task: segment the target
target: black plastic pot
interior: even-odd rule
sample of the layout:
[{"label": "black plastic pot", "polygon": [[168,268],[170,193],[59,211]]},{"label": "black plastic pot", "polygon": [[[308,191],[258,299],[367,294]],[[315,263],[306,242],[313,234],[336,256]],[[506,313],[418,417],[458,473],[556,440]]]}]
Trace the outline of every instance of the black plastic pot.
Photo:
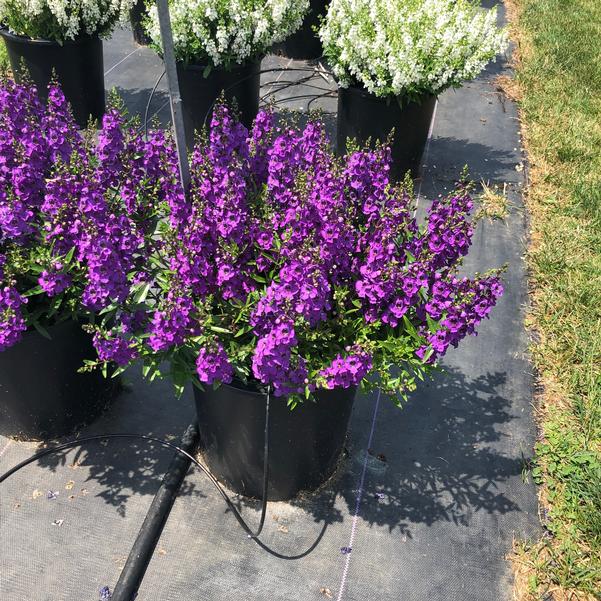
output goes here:
[{"label": "black plastic pot", "polygon": [[72,108],[76,122],[82,127],[86,126],[90,118],[99,122],[105,111],[104,65],[102,41],[97,37],[87,37],[74,41],[68,41],[61,45],[56,42],[45,40],[36,40],[11,34],[5,29],[0,29],[0,33],[4,39],[15,80],[20,83],[25,77],[36,85],[40,98],[46,101],[48,84],[55,76]]},{"label": "black plastic pot", "polygon": [[146,33],[142,25],[143,20],[147,17],[146,0],[138,0],[134,5],[130,11],[130,21],[135,42],[141,45],[146,46],[151,43],[151,38]]},{"label": "black plastic pot", "polygon": [[90,335],[81,330],[81,325],[73,321],[67,321],[47,329],[52,339],[45,338],[36,331],[27,332],[18,344],[0,353],[0,433],[21,439],[38,440],[50,439],[71,433],[95,419],[106,407],[113,397],[119,385],[117,380],[107,380],[98,371],[82,374],[77,372],[84,360],[95,357]]},{"label": "black plastic pot", "polygon": [[362,88],[352,87],[339,88],[338,97],[337,142],[339,154],[343,154],[346,150],[347,139],[354,139],[363,146],[368,140],[385,142],[394,129],[394,133],[391,142],[392,159],[391,176],[393,180],[401,180],[409,170],[414,179],[420,176],[421,161],[428,135],[437,98],[432,95],[424,96],[421,103],[411,102],[401,105],[396,98],[379,98]]},{"label": "black plastic pot", "polygon": [[[285,398],[272,396],[270,400],[269,455],[269,480],[268,499],[273,500],[284,500],[292,498],[301,490],[315,490],[333,474],[343,449],[356,391],[352,389],[319,390],[314,401],[306,401],[291,411],[287,406]],[[249,497],[260,498],[262,494],[264,449],[265,406],[266,398],[264,394],[222,384],[219,389],[194,390],[199,426],[201,448],[206,462],[213,474],[235,492]]]},{"label": "black plastic pot", "polygon": [[323,50],[321,42],[314,28],[320,26],[320,17],[326,13],[329,0],[310,0],[310,6],[309,11],[300,29],[280,44],[276,46],[275,51],[288,57],[293,59],[308,60],[313,60],[319,58],[323,55]]},{"label": "black plastic pot", "polygon": [[205,125],[209,126],[214,105],[222,93],[227,101],[231,103],[235,102],[240,115],[241,122],[249,128],[252,124],[259,108],[260,80],[260,61],[238,66],[228,71],[214,67],[208,75],[204,78],[205,65],[186,65],[178,62],[177,69],[182,101],[187,143],[190,149],[193,145],[195,131],[201,131]]}]

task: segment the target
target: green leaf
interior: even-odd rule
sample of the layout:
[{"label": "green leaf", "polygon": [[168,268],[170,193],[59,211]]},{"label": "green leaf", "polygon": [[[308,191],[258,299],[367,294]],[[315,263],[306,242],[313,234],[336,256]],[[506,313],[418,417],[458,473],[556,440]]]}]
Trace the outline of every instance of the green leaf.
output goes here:
[{"label": "green leaf", "polygon": [[45,338],[49,340],[52,340],[52,338],[48,332],[38,321],[34,321],[32,325],[33,325],[36,330]]},{"label": "green leaf", "polygon": [[67,265],[71,263],[72,259],[73,259],[76,248],[74,245],[68,252],[65,256],[64,261]]},{"label": "green leaf", "polygon": [[227,334],[231,334],[233,333],[229,330],[225,328],[218,326],[210,325],[209,328],[212,331],[218,333]]},{"label": "green leaf", "polygon": [[248,324],[247,324],[238,330],[234,336],[235,339],[244,335],[252,330],[252,326]]},{"label": "green leaf", "polygon": [[112,312],[116,311],[117,307],[117,305],[113,303],[111,303],[106,307],[98,312],[98,316],[103,316],[111,313]]},{"label": "green leaf", "polygon": [[430,316],[430,315],[426,314],[426,318],[428,326],[430,333],[436,333],[440,328],[439,323],[433,320]]},{"label": "green leaf", "polygon": [[45,269],[45,267],[41,265],[35,263],[31,263],[28,268],[31,273],[38,274],[42,273]]},{"label": "green leaf", "polygon": [[114,371],[111,376],[111,378],[115,378],[117,377],[126,371],[127,367],[123,366],[118,366]]},{"label": "green leaf", "polygon": [[138,289],[135,294],[133,300],[135,304],[140,304],[145,302],[151,287],[151,284],[148,282],[139,285]]},{"label": "green leaf", "polygon": [[421,339],[416,330],[414,326],[411,322],[406,315],[403,315],[403,322],[407,331],[412,338],[417,342],[421,342]]},{"label": "green leaf", "polygon": [[37,295],[44,293],[44,291],[40,285],[38,285],[24,293],[23,296],[25,297],[29,297]]},{"label": "green leaf", "polygon": [[[423,362],[426,363],[432,355],[433,353],[433,348],[431,347],[429,348],[428,348],[423,358]],[[420,372],[418,372],[417,375],[420,379],[421,380],[423,381],[423,374]]]},{"label": "green leaf", "polygon": [[52,301],[50,311],[48,314],[49,319],[50,318],[54,317],[60,308],[62,304],[63,300],[63,296],[59,295]]},{"label": "green leaf", "polygon": [[205,388],[198,378],[191,378],[192,385],[196,388],[204,392],[205,390]]}]

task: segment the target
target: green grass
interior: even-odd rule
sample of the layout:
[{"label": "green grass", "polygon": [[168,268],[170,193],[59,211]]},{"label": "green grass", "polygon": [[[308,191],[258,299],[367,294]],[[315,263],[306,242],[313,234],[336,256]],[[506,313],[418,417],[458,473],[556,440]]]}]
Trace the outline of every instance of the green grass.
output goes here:
[{"label": "green grass", "polygon": [[536,478],[542,485],[542,499],[549,509],[546,524],[548,534],[543,541],[529,547],[525,556],[533,568],[530,580],[530,596],[540,599],[546,590],[552,591],[557,599],[601,599],[601,43],[601,0],[508,0],[515,38],[518,43],[517,78],[525,143],[531,164],[528,200],[531,225],[531,241],[528,255],[532,301],[529,321],[538,336],[531,352],[542,384],[539,416],[543,439],[537,446]]}]

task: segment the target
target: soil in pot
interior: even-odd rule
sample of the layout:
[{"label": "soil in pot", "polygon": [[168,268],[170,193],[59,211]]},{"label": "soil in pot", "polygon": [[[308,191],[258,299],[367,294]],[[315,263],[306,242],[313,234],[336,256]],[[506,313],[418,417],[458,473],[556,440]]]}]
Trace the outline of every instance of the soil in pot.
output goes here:
[{"label": "soil in pot", "polygon": [[260,61],[238,66],[228,71],[213,67],[205,78],[206,67],[201,65],[186,65],[178,63],[177,69],[183,108],[184,121],[188,147],[193,148],[195,132],[201,131],[205,126],[209,126],[214,106],[222,94],[228,103],[236,106],[243,124],[250,129],[259,109],[260,81]]},{"label": "soil in pot", "polygon": [[347,88],[339,88],[338,98],[337,143],[339,154],[346,152],[347,139],[355,139],[361,146],[369,141],[386,142],[393,131],[391,146],[392,155],[391,178],[397,181],[402,179],[409,170],[413,179],[420,177],[422,155],[425,148],[436,102],[436,97],[432,95],[424,96],[421,102],[409,102],[401,103],[395,98],[380,98],[361,88],[351,86]]},{"label": "soil in pot", "polygon": [[99,123],[105,111],[104,65],[102,41],[97,37],[87,37],[72,41],[68,41],[61,45],[56,42],[45,40],[35,40],[11,34],[5,29],[0,29],[0,33],[4,39],[8,55],[15,80],[20,83],[25,79],[34,83],[42,100],[47,101],[48,85],[55,76],[71,106],[76,122],[82,127],[86,126],[90,119]]},{"label": "soil in pot", "polygon": [[[357,388],[350,389],[322,390],[316,392],[315,399],[306,401],[292,410],[288,408],[285,397],[270,397],[269,452],[269,500],[288,500],[302,491],[315,490],[333,474],[343,449]],[[214,475],[236,493],[255,498],[262,497],[263,479],[265,412],[266,396],[259,392],[222,384],[218,389],[194,390],[202,451],[205,460]]]},{"label": "soil in pot", "polygon": [[26,333],[21,341],[14,346],[0,353],[0,434],[27,440],[46,440],[70,434],[98,417],[118,392],[119,379],[105,379],[99,371],[88,373],[77,373],[85,360],[95,357],[91,336],[82,330],[79,322],[67,321],[49,328],[50,340],[34,330]]}]

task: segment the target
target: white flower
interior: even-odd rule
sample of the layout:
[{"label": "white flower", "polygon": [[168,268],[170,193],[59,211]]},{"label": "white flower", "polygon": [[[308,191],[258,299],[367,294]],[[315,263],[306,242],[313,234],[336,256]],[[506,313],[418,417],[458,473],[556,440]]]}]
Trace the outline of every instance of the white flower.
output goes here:
[{"label": "white flower", "polygon": [[[281,41],[299,29],[308,10],[309,0],[170,0],[169,3],[176,56],[179,60],[194,63],[204,63],[228,68],[259,56],[267,51],[272,44]],[[146,27],[155,46],[161,47],[160,28],[156,6],[152,5],[149,11],[150,17]]]},{"label": "white flower", "polygon": [[462,81],[476,77],[488,63],[507,47],[507,32],[496,27],[496,9],[482,11],[473,0],[332,0],[320,32],[324,52],[333,71],[342,86],[361,85],[372,93],[382,97],[394,95],[415,98],[425,93],[438,94],[446,88],[460,86]]},{"label": "white flower", "polygon": [[84,35],[108,35],[117,22],[126,19],[132,6],[136,0],[0,0],[0,22],[7,25],[13,33],[39,39],[49,39],[61,42],[68,40],[72,40]]}]

